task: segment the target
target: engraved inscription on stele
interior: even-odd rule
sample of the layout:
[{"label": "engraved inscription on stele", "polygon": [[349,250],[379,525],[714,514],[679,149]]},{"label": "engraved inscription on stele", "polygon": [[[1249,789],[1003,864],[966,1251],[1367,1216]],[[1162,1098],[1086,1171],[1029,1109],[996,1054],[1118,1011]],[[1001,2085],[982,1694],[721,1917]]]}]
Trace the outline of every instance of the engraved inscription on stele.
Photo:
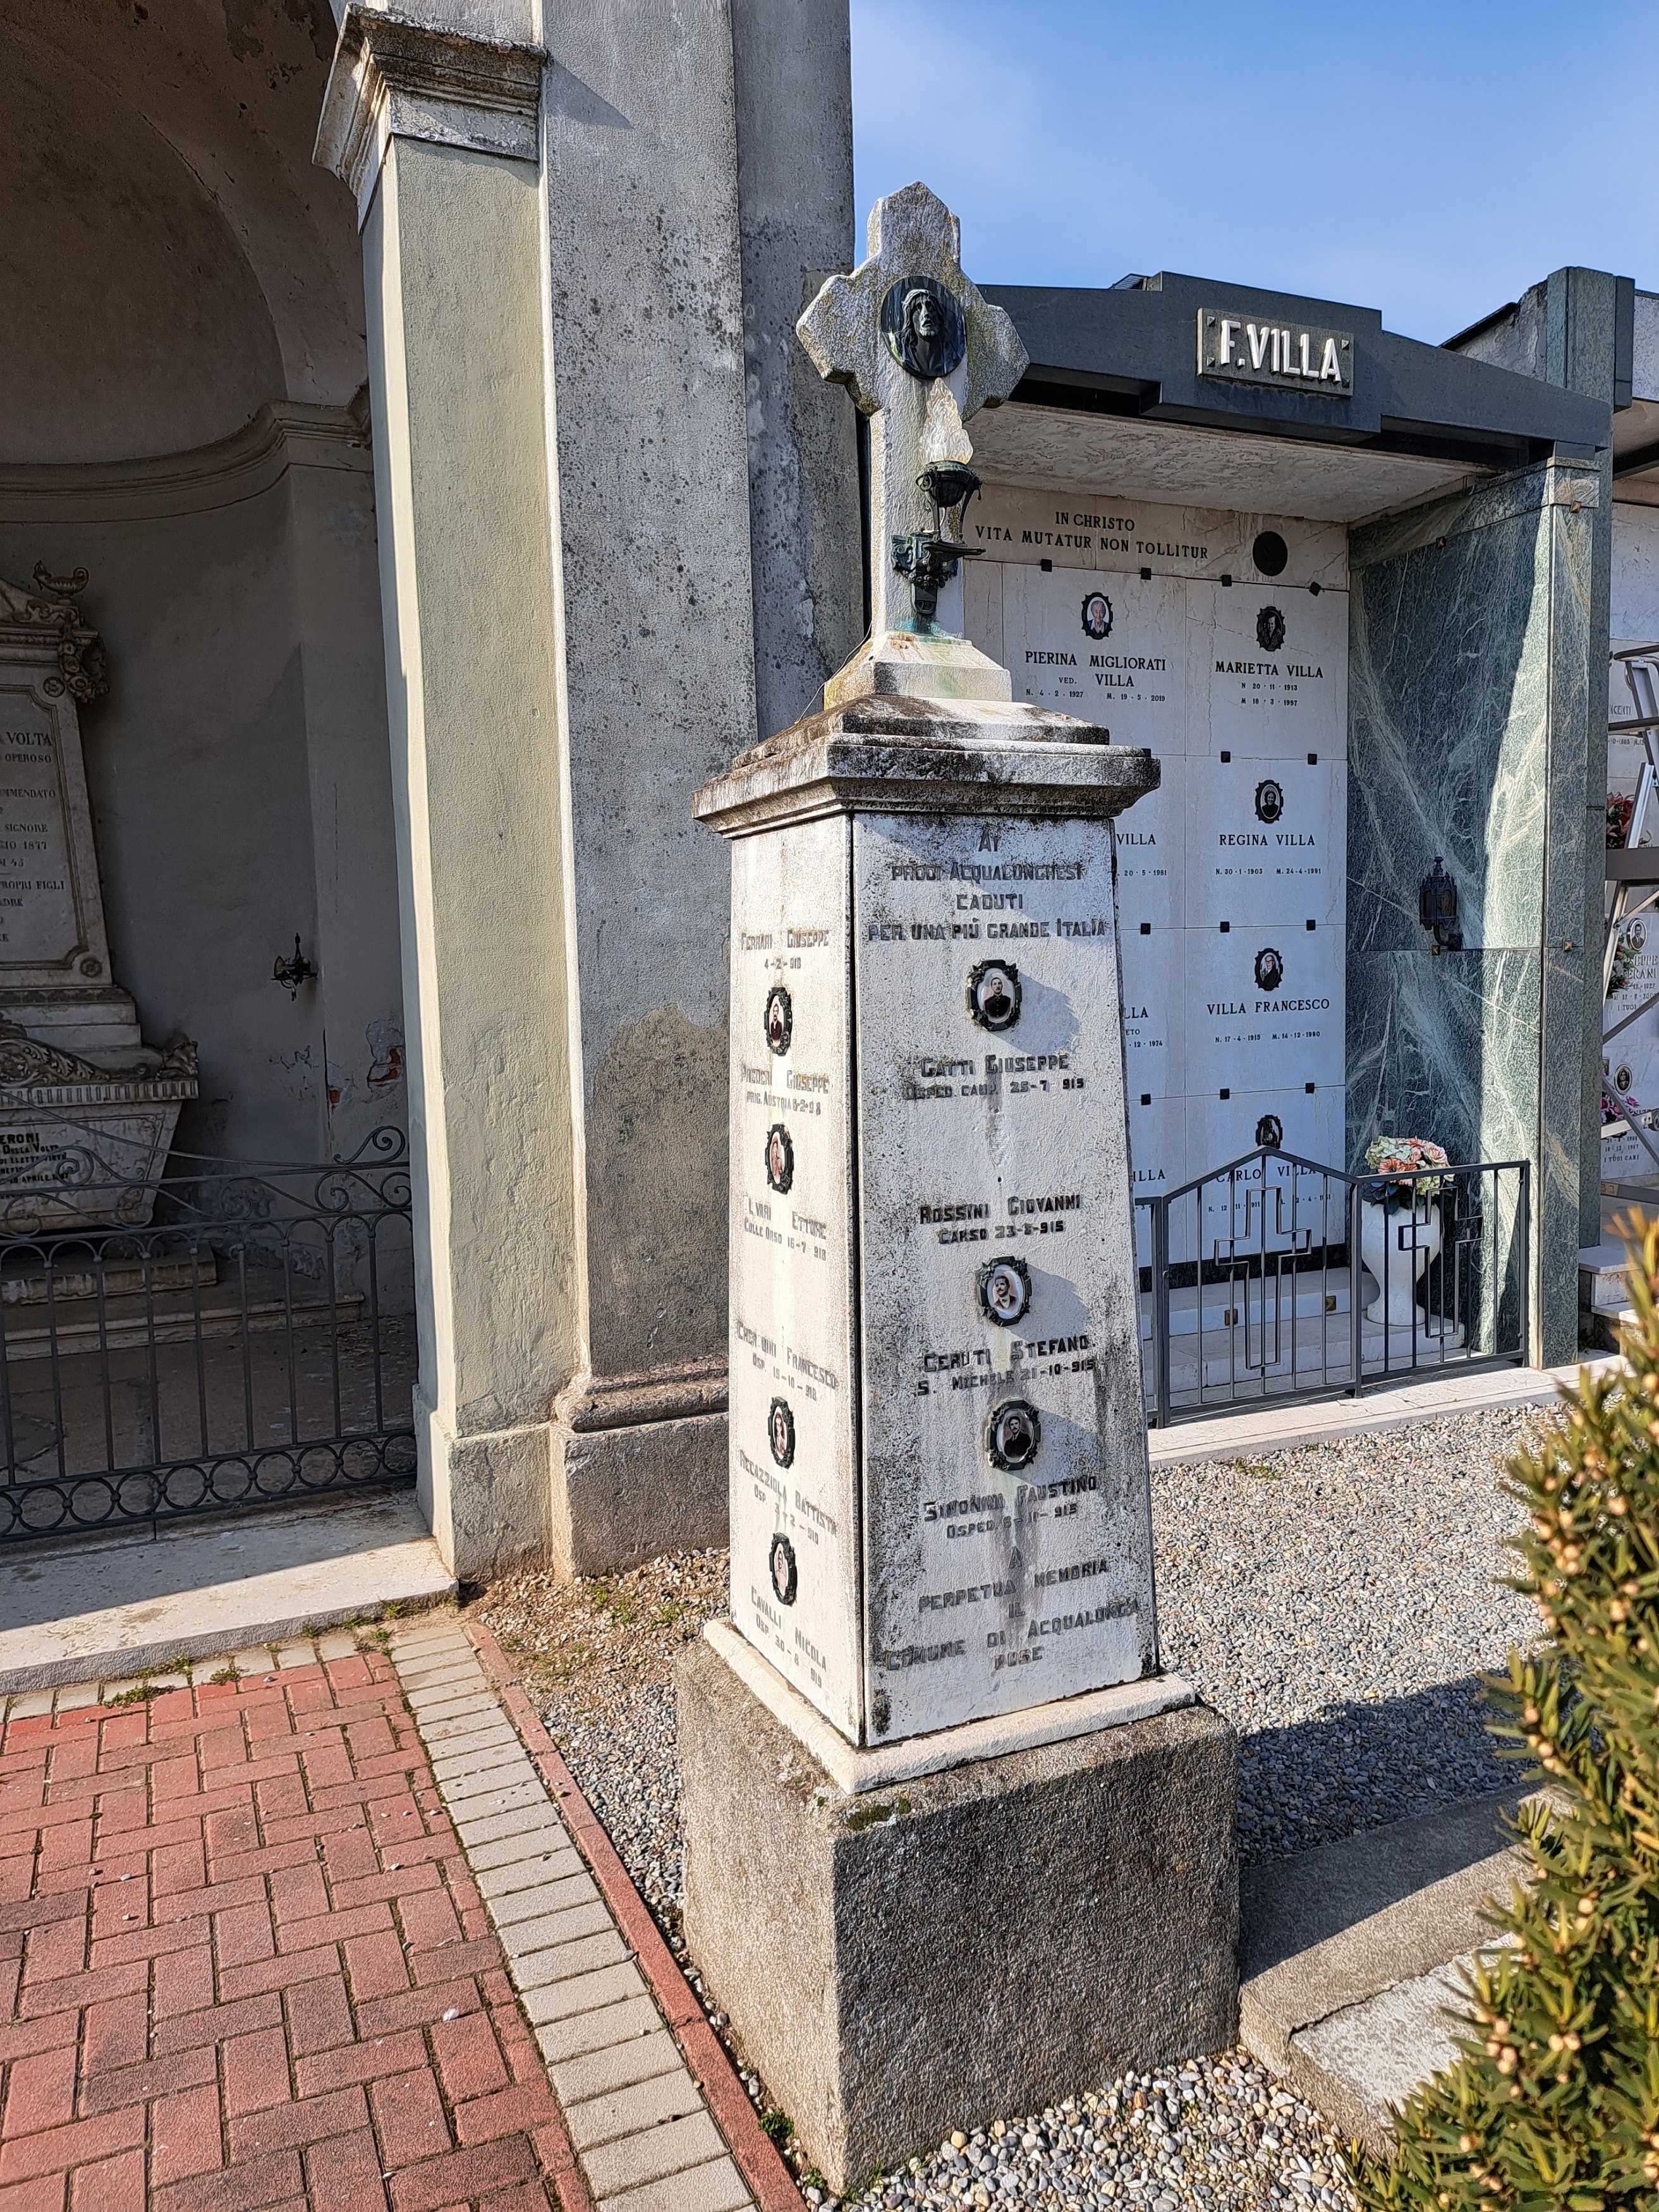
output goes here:
[{"label": "engraved inscription on stele", "polygon": [[878,205],[862,268],[827,285],[800,325],[812,357],[873,419],[872,569],[881,576],[876,637],[826,689],[826,708],[744,756],[696,798],[696,812],[732,842],[731,1498],[733,1621],[779,1677],[855,1744],[884,1745],[1142,1679],[1158,1662],[1126,1132],[1124,1035],[1113,888],[1115,817],[1156,787],[1147,752],[1108,743],[1099,720],[1014,698],[1006,670],[961,637],[960,523],[917,512],[919,479],[940,514],[972,477],[968,420],[1017,380],[1024,356],[960,269],[954,217],[919,185]]}]

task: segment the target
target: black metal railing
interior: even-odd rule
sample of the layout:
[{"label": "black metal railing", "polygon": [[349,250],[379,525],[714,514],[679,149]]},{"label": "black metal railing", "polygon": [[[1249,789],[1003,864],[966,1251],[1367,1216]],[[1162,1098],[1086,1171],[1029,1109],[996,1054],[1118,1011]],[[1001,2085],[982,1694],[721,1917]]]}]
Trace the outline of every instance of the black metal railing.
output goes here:
[{"label": "black metal railing", "polygon": [[1529,1163],[1520,1161],[1358,1176],[1265,1147],[1159,1196],[1137,1200],[1145,1390],[1152,1425],[1267,1397],[1340,1393],[1358,1396],[1370,1382],[1447,1367],[1527,1362],[1528,1340]]},{"label": "black metal railing", "polygon": [[161,1178],[141,1183],[112,1175],[93,1138],[0,1179],[0,1544],[61,1536],[413,1480],[416,1455],[411,1402],[416,1365],[409,1164],[402,1133],[382,1128],[350,1157],[320,1165],[253,1164],[173,1153]]}]

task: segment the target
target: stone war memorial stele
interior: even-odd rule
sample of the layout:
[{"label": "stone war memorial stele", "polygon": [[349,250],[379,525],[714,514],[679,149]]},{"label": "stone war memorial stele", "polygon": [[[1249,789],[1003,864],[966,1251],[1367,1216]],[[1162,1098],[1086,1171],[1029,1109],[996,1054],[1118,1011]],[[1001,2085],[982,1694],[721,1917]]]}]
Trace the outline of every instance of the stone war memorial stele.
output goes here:
[{"label": "stone war memorial stele", "polygon": [[738,757],[694,806],[732,846],[730,1206],[732,1614],[687,1656],[681,1684],[688,1942],[813,2160],[838,2190],[994,2112],[1031,2108],[1090,2078],[1225,2044],[1236,2016],[1232,1734],[1159,1663],[1130,1206],[1113,819],[1158,782],[1152,755],[1071,716],[1013,700],[1008,672],[963,638],[963,515],[978,488],[966,422],[1012,392],[1026,364],[1012,325],[963,274],[956,218],[920,184],[877,204],[862,266],[826,283],[798,326],[809,356],[871,418],[872,629],[812,714]]}]

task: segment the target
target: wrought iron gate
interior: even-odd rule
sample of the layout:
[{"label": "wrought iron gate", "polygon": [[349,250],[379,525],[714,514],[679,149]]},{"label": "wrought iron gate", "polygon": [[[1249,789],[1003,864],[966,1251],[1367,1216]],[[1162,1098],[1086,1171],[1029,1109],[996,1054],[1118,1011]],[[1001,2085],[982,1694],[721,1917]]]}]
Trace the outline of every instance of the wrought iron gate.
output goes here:
[{"label": "wrought iron gate", "polygon": [[409,1168],[402,1133],[382,1128],[348,1159],[305,1166],[253,1164],[174,1153],[159,1182],[114,1180],[94,1151],[71,1148],[0,1168],[0,1543],[26,1541],[413,1480],[416,1456],[411,1402],[416,1365]]},{"label": "wrought iron gate", "polygon": [[1143,1375],[1152,1425],[1250,1401],[1296,1395],[1360,1395],[1368,1383],[1465,1365],[1526,1363],[1529,1337],[1529,1164],[1521,1161],[1357,1176],[1266,1147],[1160,1196],[1137,1201]]}]

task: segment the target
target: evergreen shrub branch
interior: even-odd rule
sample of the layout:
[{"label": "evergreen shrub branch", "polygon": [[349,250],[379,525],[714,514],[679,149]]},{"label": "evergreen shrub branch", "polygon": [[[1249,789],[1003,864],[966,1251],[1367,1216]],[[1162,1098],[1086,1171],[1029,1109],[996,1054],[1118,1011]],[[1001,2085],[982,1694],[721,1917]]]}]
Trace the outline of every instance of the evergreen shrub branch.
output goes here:
[{"label": "evergreen shrub branch", "polygon": [[1507,1675],[1487,1685],[1498,1735],[1541,1772],[1548,1789],[1523,1809],[1516,1826],[1527,1866],[1506,1906],[1494,1909],[1494,1947],[1470,1973],[1460,2059],[1413,2097],[1400,2117],[1391,2157],[1360,2164],[1357,2186],[1369,2212],[1603,2212],[1659,2206],[1659,1221],[1627,1231],[1634,1322],[1624,1331],[1625,1368],[1597,1378],[1583,1370],[1538,1448],[1510,1461],[1508,1488],[1528,1511],[1515,1588],[1536,1601],[1550,1639],[1532,1656],[1510,1653]]}]

